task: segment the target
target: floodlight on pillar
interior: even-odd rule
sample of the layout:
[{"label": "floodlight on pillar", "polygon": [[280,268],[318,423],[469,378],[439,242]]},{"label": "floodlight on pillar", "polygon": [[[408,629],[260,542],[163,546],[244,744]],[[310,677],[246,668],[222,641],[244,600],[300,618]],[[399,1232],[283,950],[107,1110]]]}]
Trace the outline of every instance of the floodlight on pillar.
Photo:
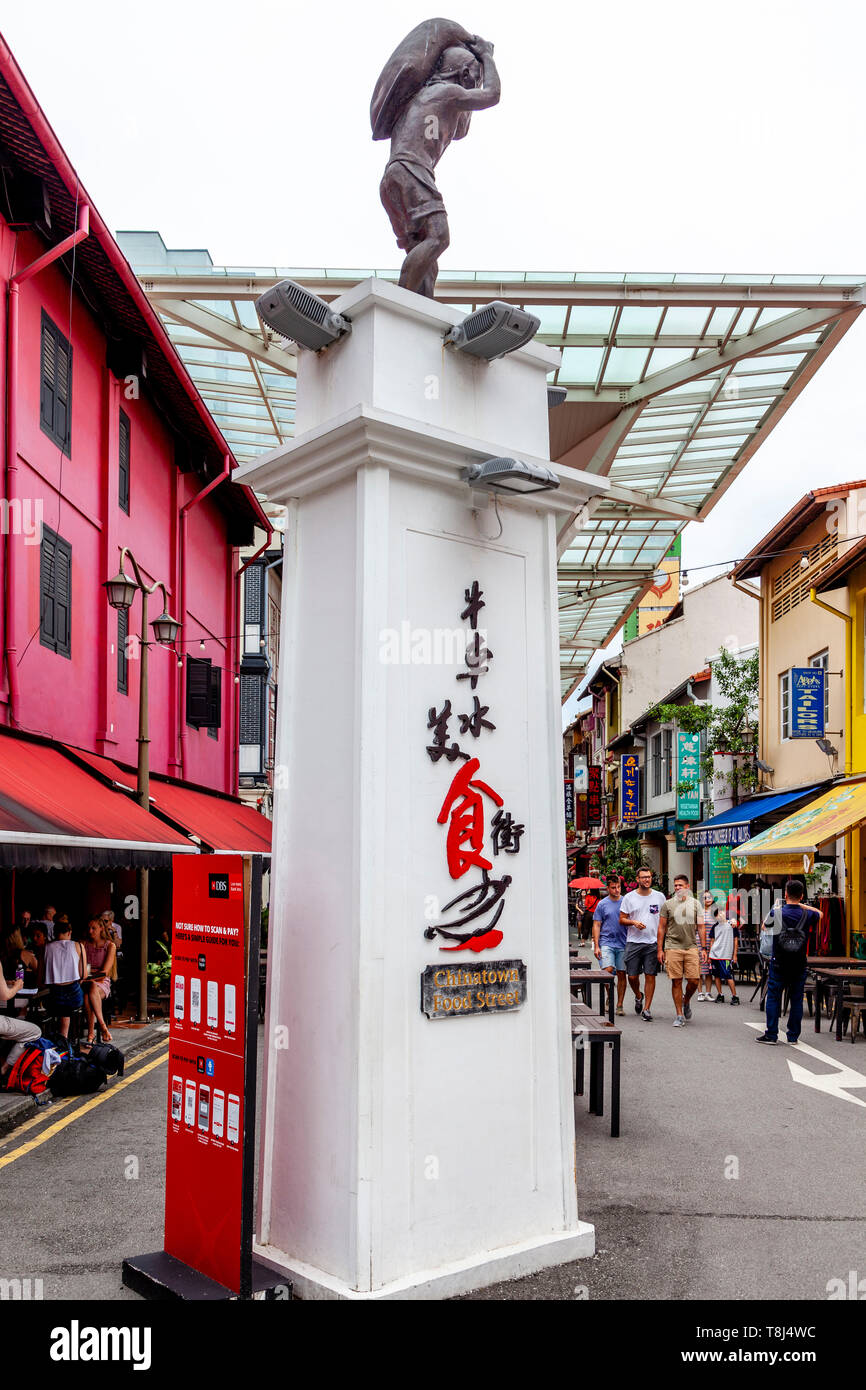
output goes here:
[{"label": "floodlight on pillar", "polygon": [[524,494],[558,488],[560,484],[558,476],[551,470],[540,465],[508,457],[497,457],[475,465],[464,471],[461,476],[474,490],[488,490]]},{"label": "floodlight on pillar", "polygon": [[490,361],[505,355],[523,346],[531,340],[539,330],[540,318],[503,301],[493,301],[470,314],[458,325],[453,326],[445,336],[445,343],[467,353]]},{"label": "floodlight on pillar", "polygon": [[547,403],[549,410],[562,404],[566,401],[567,393],[567,388],[564,386],[549,384],[547,386]]},{"label": "floodlight on pillar", "polygon": [[312,293],[296,282],[285,279],[257,298],[255,306],[260,319],[277,334],[313,351],[319,351],[351,331],[350,320],[331,309],[327,301]]}]

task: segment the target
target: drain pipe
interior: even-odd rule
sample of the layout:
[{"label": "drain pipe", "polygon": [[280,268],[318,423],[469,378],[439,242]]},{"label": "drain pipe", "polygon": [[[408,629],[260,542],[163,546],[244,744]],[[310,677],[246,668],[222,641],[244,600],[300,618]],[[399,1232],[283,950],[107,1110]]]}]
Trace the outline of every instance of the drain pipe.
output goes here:
[{"label": "drain pipe", "polygon": [[[7,516],[12,515],[17,496],[18,450],[18,339],[20,286],[68,252],[90,234],[90,209],[85,202],[79,208],[77,228],[74,232],[23,269],[10,277],[7,294],[6,430],[5,471],[5,496],[7,503]],[[15,638],[15,621],[16,571],[11,542],[11,527],[7,524],[3,533],[5,588],[4,614],[5,656],[8,692],[8,725],[16,726],[19,703],[19,687]]]}]

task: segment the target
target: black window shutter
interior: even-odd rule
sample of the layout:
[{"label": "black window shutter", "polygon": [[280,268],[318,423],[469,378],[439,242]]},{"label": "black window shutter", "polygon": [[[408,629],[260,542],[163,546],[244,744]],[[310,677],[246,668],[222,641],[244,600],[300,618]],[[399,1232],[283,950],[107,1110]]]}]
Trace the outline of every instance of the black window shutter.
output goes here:
[{"label": "black window shutter", "polygon": [[220,668],[211,666],[210,679],[210,705],[208,723],[209,728],[215,731],[221,727],[221,677],[222,673]]},{"label": "black window shutter", "polygon": [[41,371],[40,394],[40,426],[69,456],[71,449],[72,347],[43,309],[41,321]]},{"label": "black window shutter", "polygon": [[56,347],[53,326],[43,313],[41,328],[41,379],[40,402],[40,420],[42,428],[52,435],[54,434],[56,367]]},{"label": "black window shutter", "polygon": [[40,555],[40,638],[43,644],[55,649],[55,605],[54,601],[55,585],[55,535],[43,527]]},{"label": "black window shutter", "polygon": [[128,628],[128,609],[119,609],[117,614],[118,618],[117,633],[117,688],[120,693],[128,694],[128,663],[127,650]]},{"label": "black window shutter", "polygon": [[128,416],[121,409],[119,417],[119,504],[122,510],[129,515],[130,509],[130,422]]},{"label": "black window shutter", "polygon": [[43,645],[64,656],[71,657],[71,544],[44,526],[40,550],[40,640]]},{"label": "black window shutter", "polygon": [[187,723],[196,727],[206,726],[209,722],[211,699],[211,660],[187,657],[187,680],[186,713]]},{"label": "black window shutter", "polygon": [[71,428],[72,347],[70,343],[57,332],[57,385],[55,401],[55,437],[68,455],[70,451]]},{"label": "black window shutter", "polygon": [[55,614],[55,633],[58,653],[71,656],[71,545],[58,537],[56,549]]}]

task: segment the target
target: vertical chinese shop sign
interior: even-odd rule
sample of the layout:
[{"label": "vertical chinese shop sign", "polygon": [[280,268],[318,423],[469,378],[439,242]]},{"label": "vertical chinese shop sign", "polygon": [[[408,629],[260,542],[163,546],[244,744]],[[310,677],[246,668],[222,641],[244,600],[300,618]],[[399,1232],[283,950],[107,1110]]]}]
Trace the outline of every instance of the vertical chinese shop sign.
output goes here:
[{"label": "vertical chinese shop sign", "polygon": [[639,790],[639,765],[637,756],[633,754],[626,754],[621,756],[621,768],[620,772],[621,818],[625,823],[633,823],[638,819],[640,795]]},{"label": "vertical chinese shop sign", "polygon": [[250,861],[238,855],[204,856],[179,855],[173,858],[173,920],[165,1206],[165,1251],[236,1293],[245,1293],[251,1255],[250,1203],[245,1204],[245,1134],[254,1117],[245,1115],[248,984],[247,958],[250,897]]},{"label": "vertical chinese shop sign", "polygon": [[700,787],[700,734],[677,732],[677,792],[676,819],[683,821],[701,820]]}]

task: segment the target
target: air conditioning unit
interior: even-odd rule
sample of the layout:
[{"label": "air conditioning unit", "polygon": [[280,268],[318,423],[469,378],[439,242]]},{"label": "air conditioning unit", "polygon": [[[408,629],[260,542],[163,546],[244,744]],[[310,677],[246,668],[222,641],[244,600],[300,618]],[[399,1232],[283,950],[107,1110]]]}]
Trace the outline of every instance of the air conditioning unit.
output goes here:
[{"label": "air conditioning unit", "polygon": [[445,336],[445,342],[457,349],[489,361],[503,356],[523,346],[534,337],[540,326],[540,321],[536,316],[503,301],[493,301],[466,316],[462,323],[451,328]]},{"label": "air conditioning unit", "polygon": [[281,336],[311,350],[320,351],[350,331],[350,320],[331,309],[327,301],[312,293],[296,282],[287,279],[280,282],[257,299],[255,307],[262,321]]}]

